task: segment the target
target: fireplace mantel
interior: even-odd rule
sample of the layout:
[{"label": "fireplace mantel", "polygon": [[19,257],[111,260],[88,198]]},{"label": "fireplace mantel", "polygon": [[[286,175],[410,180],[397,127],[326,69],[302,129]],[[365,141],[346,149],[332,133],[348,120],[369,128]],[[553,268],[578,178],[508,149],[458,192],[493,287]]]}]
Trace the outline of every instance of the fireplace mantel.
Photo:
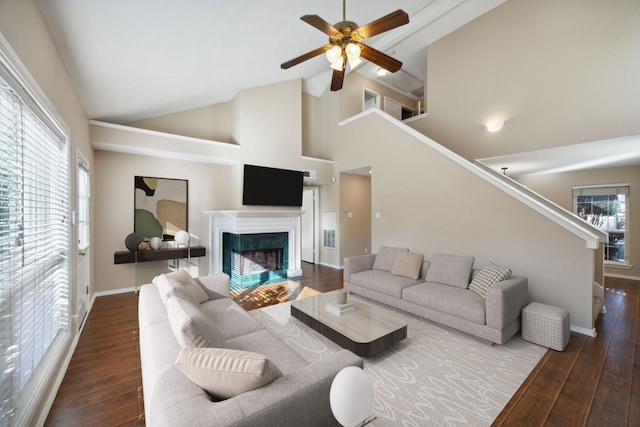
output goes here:
[{"label": "fireplace mantel", "polygon": [[288,256],[287,277],[302,277],[301,258],[301,217],[304,211],[278,210],[207,210],[203,212],[209,217],[209,263],[210,269],[209,274],[220,273],[223,269],[222,257],[223,249],[223,233],[246,234],[252,234],[282,232],[288,232]]}]

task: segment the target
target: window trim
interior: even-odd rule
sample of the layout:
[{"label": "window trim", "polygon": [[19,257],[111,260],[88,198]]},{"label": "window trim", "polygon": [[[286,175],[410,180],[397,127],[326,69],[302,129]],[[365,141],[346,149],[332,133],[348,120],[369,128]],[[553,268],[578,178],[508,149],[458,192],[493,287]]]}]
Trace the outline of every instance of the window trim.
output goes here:
[{"label": "window trim", "polygon": [[599,190],[603,191],[608,189],[611,190],[609,194],[625,194],[625,226],[624,261],[618,261],[604,260],[604,265],[607,267],[629,269],[633,267],[629,262],[630,258],[629,251],[631,246],[628,240],[630,236],[629,229],[628,229],[630,214],[630,207],[629,198],[631,190],[629,183],[618,183],[614,184],[602,184],[588,185],[572,186],[572,209],[574,214],[579,217],[577,213],[578,204],[577,203],[577,197],[582,194],[582,190]]},{"label": "window trim", "polygon": [[[52,389],[58,388],[71,357],[72,332],[73,328],[69,327],[66,332],[59,333],[51,344],[49,349],[18,396],[18,403],[11,421],[12,425],[43,424],[55,397],[55,393],[47,393]],[[4,36],[0,32],[0,75],[11,88],[64,144],[64,153],[71,166],[70,155],[70,132],[69,128],[25,66]],[[71,294],[74,277],[71,272],[71,267],[74,263],[69,258],[67,267],[69,273],[67,299],[67,313],[69,324],[71,324],[72,314]],[[67,226],[66,238],[68,248],[72,248],[71,227]],[[71,192],[69,187],[66,217],[70,219],[71,207]],[[71,167],[67,167],[67,182],[71,184]],[[34,419],[35,415],[41,416],[38,420]]]}]

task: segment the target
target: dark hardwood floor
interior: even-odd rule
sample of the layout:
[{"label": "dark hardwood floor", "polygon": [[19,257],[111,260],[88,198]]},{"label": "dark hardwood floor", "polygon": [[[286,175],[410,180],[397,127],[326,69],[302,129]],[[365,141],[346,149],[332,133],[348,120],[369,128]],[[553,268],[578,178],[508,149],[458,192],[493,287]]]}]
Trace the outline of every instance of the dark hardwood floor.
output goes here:
[{"label": "dark hardwood floor", "polygon": [[[640,327],[640,281],[606,277],[605,304],[608,312],[599,318],[597,325],[598,337],[592,338],[574,333],[566,350],[562,352],[548,351],[536,368],[494,422],[494,426],[640,426],[640,420]],[[137,293],[98,297],[87,320],[76,349],[45,426],[144,426],[144,414],[138,344],[137,311]],[[248,310],[342,287],[342,271],[304,263],[302,279],[257,291],[236,293],[233,298]]]}]

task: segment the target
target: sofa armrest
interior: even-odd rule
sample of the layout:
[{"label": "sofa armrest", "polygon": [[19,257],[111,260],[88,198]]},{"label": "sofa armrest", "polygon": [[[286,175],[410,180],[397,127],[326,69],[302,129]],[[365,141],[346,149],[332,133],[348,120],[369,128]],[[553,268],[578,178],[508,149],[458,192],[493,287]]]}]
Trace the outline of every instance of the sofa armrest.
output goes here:
[{"label": "sofa armrest", "polygon": [[228,274],[222,273],[218,273],[207,276],[203,276],[198,278],[198,279],[203,286],[203,288],[207,293],[211,299],[217,299],[221,297],[229,297],[230,293],[230,278]]},{"label": "sofa armrest", "polygon": [[345,282],[350,282],[350,275],[356,273],[363,271],[371,270],[375,260],[377,254],[367,254],[365,255],[349,257],[344,258],[344,268],[343,277]]},{"label": "sofa armrest", "polygon": [[518,276],[513,276],[508,279],[495,284],[487,289],[486,298],[486,318],[487,326],[501,330],[510,324],[521,316],[521,311],[529,303],[528,286],[528,282],[527,278]]},{"label": "sofa armrest", "polygon": [[212,402],[206,392],[188,380],[177,368],[173,367],[161,375],[150,400],[149,418],[146,424],[150,427],[208,427],[212,425],[241,427],[258,426],[303,426],[312,427],[339,426],[332,414],[329,401],[331,383],[339,371],[348,366],[363,366],[363,360],[348,350],[342,350],[322,360],[312,363],[287,374],[264,386],[225,400]]}]

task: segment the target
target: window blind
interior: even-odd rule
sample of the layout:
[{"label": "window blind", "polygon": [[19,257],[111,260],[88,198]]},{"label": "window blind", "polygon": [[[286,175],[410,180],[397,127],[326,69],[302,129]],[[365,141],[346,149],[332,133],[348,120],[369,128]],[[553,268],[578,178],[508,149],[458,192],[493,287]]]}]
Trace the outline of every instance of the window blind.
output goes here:
[{"label": "window blind", "polygon": [[0,313],[2,320],[0,327],[0,357],[4,369],[0,373],[0,425],[9,425],[18,408],[26,407],[26,401],[33,398],[28,391],[37,384],[48,379],[37,373],[45,370],[41,365],[46,361],[54,362],[47,355],[62,333],[68,331],[68,301],[69,297],[68,256],[68,159],[66,142],[43,121],[4,80],[0,79]]}]

